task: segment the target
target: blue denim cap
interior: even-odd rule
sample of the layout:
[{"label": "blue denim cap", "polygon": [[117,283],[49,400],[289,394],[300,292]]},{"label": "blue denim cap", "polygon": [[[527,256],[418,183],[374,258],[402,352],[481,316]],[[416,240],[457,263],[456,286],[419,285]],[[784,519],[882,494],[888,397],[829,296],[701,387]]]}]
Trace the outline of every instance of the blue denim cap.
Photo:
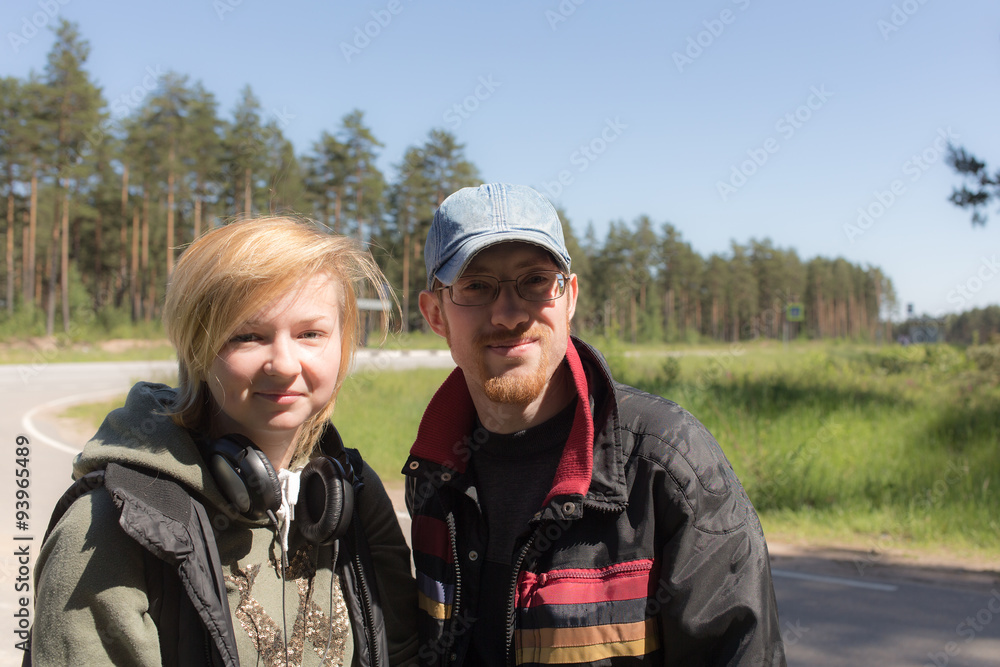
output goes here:
[{"label": "blue denim cap", "polygon": [[450,285],[459,277],[476,254],[487,247],[499,243],[520,241],[537,245],[550,252],[560,269],[569,274],[571,259],[565,245],[562,227],[556,211],[550,202],[535,190],[523,185],[493,183],[461,189],[445,199],[436,212],[425,245],[425,261],[428,279],[427,288],[432,289],[435,277],[445,285]]}]

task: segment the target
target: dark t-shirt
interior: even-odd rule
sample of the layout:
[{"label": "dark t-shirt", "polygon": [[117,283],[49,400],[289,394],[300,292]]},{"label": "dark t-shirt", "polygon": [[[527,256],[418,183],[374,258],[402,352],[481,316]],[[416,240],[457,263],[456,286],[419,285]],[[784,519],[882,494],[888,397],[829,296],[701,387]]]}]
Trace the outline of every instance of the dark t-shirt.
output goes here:
[{"label": "dark t-shirt", "polygon": [[575,399],[559,413],[544,423],[523,431],[510,434],[498,434],[486,431],[486,441],[472,454],[471,467],[487,526],[488,539],[477,610],[477,620],[472,627],[472,635],[467,664],[482,665],[503,665],[505,647],[508,597],[514,584],[512,572],[517,548],[529,529],[529,519],[542,508],[542,503],[552,486],[553,478],[573,423],[576,404]]}]

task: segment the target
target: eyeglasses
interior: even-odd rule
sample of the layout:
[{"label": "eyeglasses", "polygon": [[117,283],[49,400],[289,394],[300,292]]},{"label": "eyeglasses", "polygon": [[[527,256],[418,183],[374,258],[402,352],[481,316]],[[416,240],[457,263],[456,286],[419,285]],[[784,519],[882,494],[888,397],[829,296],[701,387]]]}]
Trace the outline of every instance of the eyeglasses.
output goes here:
[{"label": "eyeglasses", "polygon": [[449,290],[452,302],[459,306],[483,306],[494,302],[499,294],[501,283],[513,282],[517,293],[522,299],[532,302],[545,302],[560,298],[565,292],[567,277],[559,271],[539,270],[526,273],[510,280],[499,280],[495,277],[483,275],[464,275],[456,280],[452,285],[439,288],[435,291]]}]

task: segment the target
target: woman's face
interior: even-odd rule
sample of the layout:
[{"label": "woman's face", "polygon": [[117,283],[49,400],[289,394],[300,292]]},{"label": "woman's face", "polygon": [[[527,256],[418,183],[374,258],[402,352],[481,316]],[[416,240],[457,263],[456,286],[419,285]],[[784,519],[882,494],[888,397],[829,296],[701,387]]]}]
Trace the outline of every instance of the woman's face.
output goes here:
[{"label": "woman's face", "polygon": [[210,369],[208,384],[216,409],[212,415],[212,431],[217,435],[235,432],[245,435],[262,448],[276,466],[286,465],[291,453],[289,447],[302,424],[325,407],[333,396],[337,384],[341,354],[340,288],[328,274],[321,273],[287,292],[265,306],[239,328],[219,352]]}]

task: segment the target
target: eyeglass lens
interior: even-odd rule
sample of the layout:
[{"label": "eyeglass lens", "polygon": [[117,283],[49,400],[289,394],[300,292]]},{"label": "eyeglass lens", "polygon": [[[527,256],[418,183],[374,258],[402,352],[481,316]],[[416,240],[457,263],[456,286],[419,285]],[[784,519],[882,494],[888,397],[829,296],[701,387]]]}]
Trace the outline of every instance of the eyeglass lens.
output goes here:
[{"label": "eyeglass lens", "polygon": [[452,300],[459,305],[485,305],[495,300],[499,292],[500,282],[514,282],[516,290],[520,297],[528,301],[548,301],[561,297],[565,288],[565,276],[556,271],[534,271],[522,275],[512,281],[508,280],[501,281],[491,276],[464,276],[455,281],[451,287]]}]

